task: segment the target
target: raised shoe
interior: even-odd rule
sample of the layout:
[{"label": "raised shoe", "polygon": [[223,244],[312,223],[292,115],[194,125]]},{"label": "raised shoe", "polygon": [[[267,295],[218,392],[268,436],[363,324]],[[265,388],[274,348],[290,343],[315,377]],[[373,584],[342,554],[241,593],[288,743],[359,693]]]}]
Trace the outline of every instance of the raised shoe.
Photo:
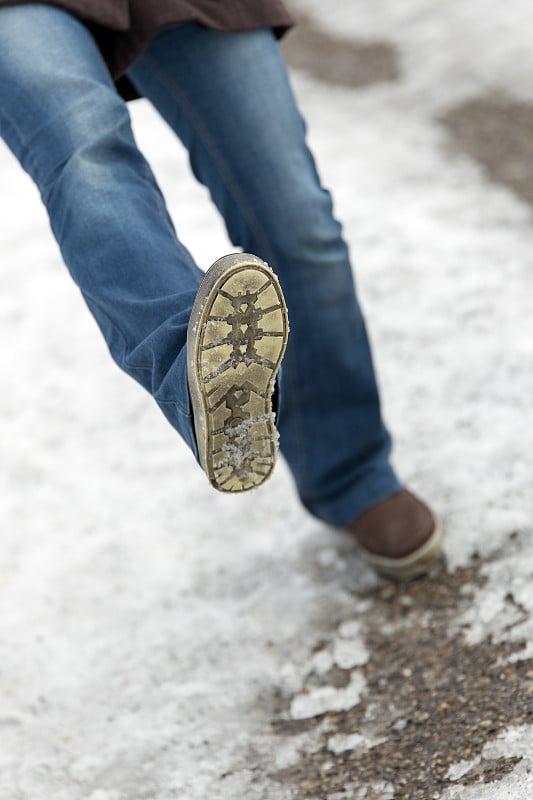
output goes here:
[{"label": "raised shoe", "polygon": [[188,379],[200,463],[213,487],[224,492],[242,492],[259,486],[271,475],[276,461],[278,445],[272,401],[276,377],[286,348],[288,333],[287,309],[278,279],[266,263],[252,254],[232,254],[221,258],[207,271],[198,291],[189,322],[187,344]]}]

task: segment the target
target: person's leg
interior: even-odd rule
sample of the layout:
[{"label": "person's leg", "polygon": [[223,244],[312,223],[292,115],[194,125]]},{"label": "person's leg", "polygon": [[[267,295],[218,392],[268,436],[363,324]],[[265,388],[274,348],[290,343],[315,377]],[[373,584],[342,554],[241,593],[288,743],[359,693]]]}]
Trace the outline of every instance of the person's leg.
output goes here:
[{"label": "person's leg", "polygon": [[163,200],[150,169],[135,145],[125,104],[117,94],[93,40],[85,27],[69,14],[44,4],[0,8],[0,134],[39,188],[64,259],[98,323],[117,363],[151,392],[169,420],[195,452],[195,445],[186,379],[186,338],[190,312],[202,275],[189,254],[177,240]]},{"label": "person's leg", "polygon": [[157,108],[187,146],[195,175],[209,187],[213,200],[223,214],[232,242],[268,261],[280,277],[288,306],[291,331],[283,367],[279,424],[281,448],[294,475],[301,500],[312,513],[335,525],[345,526],[365,510],[398,491],[401,487],[389,461],[390,439],[381,419],[379,399],[364,321],[355,295],[351,266],[339,224],[333,219],[330,196],[320,185],[313,160],[306,143],[304,124],[296,106],[273,35],[268,31],[234,34],[215,33],[192,24],[160,33],[128,73],[134,84]]}]

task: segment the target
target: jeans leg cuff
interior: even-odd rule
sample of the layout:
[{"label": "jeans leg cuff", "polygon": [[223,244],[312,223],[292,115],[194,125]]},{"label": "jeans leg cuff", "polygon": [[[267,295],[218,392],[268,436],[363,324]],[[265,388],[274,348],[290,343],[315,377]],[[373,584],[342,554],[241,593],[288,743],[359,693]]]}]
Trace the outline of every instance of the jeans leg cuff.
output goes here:
[{"label": "jeans leg cuff", "polygon": [[313,515],[323,520],[332,526],[342,528],[346,527],[357,517],[369,508],[402,489],[402,485],[391,466],[372,472],[359,481],[340,497],[326,501],[309,501],[305,498],[301,498],[304,505]]}]

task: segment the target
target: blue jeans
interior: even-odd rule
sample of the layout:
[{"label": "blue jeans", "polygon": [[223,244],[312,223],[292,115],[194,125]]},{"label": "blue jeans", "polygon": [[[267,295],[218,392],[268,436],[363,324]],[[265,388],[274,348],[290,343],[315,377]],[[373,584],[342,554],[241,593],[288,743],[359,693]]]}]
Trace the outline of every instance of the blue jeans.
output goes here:
[{"label": "blue jeans", "polygon": [[[274,36],[266,30],[243,33],[218,33],[191,24],[162,31],[128,72],[131,81],[157,109],[187,147],[195,176],[208,187],[235,246],[259,255],[277,271],[288,303],[291,333],[281,378],[278,423],[281,449],[292,472],[301,500],[311,513],[334,525],[344,526],[362,511],[401,488],[389,462],[390,438],[384,426],[364,321],[356,298],[348,252],[327,191],[322,188],[305,139],[305,126],[296,106]],[[95,318],[118,365],[151,393],[167,418],[196,454],[186,377],[186,330],[193,301],[203,273],[178,239],[153,174],[133,139],[127,106],[117,94],[101,56],[89,32],[76,18],[52,6],[37,4],[0,8],[0,133],[40,191],[65,262]]]}]

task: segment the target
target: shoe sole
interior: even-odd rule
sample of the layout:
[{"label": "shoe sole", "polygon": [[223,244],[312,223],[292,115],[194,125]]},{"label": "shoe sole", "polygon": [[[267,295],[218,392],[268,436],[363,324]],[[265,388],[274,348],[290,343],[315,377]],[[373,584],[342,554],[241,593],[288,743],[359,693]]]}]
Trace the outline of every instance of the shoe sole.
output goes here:
[{"label": "shoe sole", "polygon": [[190,318],[187,342],[188,377],[200,462],[212,486],[220,491],[232,493],[250,490],[260,485],[271,475],[277,458],[278,438],[272,406],[272,396],[276,378],[286,347],[288,335],[287,309],[278,279],[269,267],[257,257],[249,254],[236,254],[222,257],[208,270],[199,288]]},{"label": "shoe sole", "polygon": [[443,557],[443,543],[444,533],[441,523],[436,519],[433,534],[421,547],[409,555],[402,558],[388,558],[375,555],[364,550],[366,560],[370,563],[377,572],[383,576],[396,581],[405,582],[418,578],[428,573],[431,568]]}]

